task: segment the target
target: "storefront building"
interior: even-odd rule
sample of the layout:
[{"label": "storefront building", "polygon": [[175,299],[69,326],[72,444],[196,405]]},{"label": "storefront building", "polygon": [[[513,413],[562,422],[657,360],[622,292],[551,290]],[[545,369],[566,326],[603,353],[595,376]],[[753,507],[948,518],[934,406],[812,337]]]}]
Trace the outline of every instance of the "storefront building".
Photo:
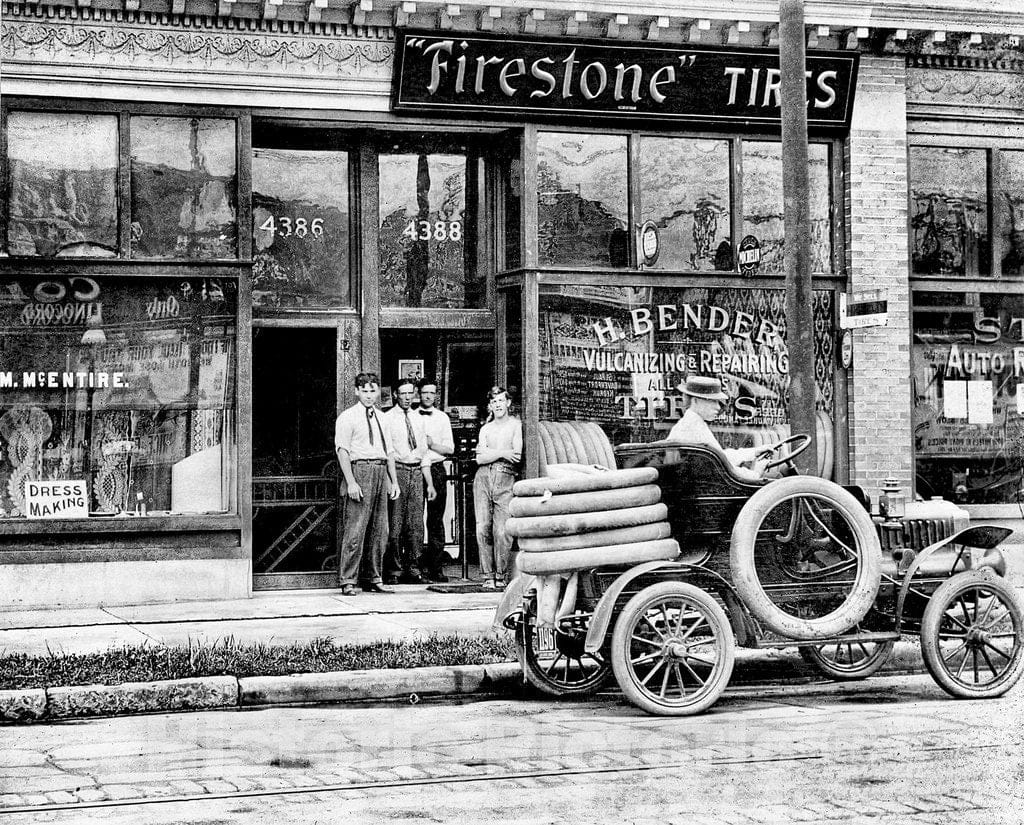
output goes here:
[{"label": "storefront building", "polygon": [[[727,20],[712,3],[669,4],[449,3],[397,1],[72,0],[64,3],[3,3],[0,150],[5,195],[0,227],[0,588],[11,605],[104,604],[247,596],[255,588],[336,586],[335,538],[340,522],[332,431],[336,413],[353,402],[352,378],[363,369],[379,371],[387,395],[400,376],[435,376],[464,457],[470,455],[483,394],[495,382],[514,389],[526,429],[526,472],[535,474],[546,450],[539,422],[595,421],[613,444],[662,438],[683,410],[678,385],[692,372],[722,376],[731,398],[715,428],[726,445],[768,440],[788,431],[782,160],[779,136],[777,4],[751,1]],[[976,516],[1019,523],[1024,411],[1024,127],[1021,13],[934,2],[909,16],[863,1],[836,6],[807,2],[810,191],[819,472],[876,494],[889,476],[907,492],[957,500]],[[868,323],[843,334],[860,307],[877,313]],[[465,519],[453,510],[451,539],[465,542]]]}]

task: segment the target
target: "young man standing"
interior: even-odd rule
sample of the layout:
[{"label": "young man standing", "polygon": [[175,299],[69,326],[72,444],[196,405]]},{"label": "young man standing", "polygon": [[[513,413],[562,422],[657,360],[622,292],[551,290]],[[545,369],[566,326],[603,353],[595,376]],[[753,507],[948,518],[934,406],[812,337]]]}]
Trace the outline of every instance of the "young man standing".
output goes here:
[{"label": "young man standing", "polygon": [[391,505],[390,532],[384,566],[385,579],[388,583],[419,584],[425,583],[417,567],[423,539],[424,487],[428,501],[435,497],[427,451],[427,438],[422,418],[411,411],[411,404],[415,395],[415,384],[410,380],[401,378],[397,387],[396,404],[382,416],[397,474],[399,493]]},{"label": "young man standing", "polygon": [[447,500],[447,479],[443,462],[454,453],[454,440],[450,418],[446,413],[436,408],[437,386],[435,381],[424,378],[419,382],[420,404],[417,413],[423,423],[426,436],[427,458],[430,463],[430,476],[436,496],[426,504],[426,546],[420,560],[421,575],[429,581],[438,582],[449,581],[442,569],[448,555],[444,552],[445,542],[444,516]]},{"label": "young man standing", "polygon": [[375,405],[380,393],[379,380],[375,373],[359,373],[354,381],[358,402],[343,412],[336,420],[335,445],[346,488],[343,535],[339,556],[339,577],[343,595],[355,596],[357,579],[365,591],[380,593],[393,592],[382,586],[381,567],[388,536],[388,497],[395,499],[399,494],[394,464],[385,431]]},{"label": "young man standing", "polygon": [[474,507],[481,574],[485,579],[483,587],[490,590],[501,589],[506,584],[509,573],[512,540],[506,530],[513,485],[516,479],[523,446],[522,424],[519,419],[510,415],[510,400],[505,388],[494,386],[488,393],[488,420],[480,430],[476,452],[476,460],[479,467],[474,479]]}]

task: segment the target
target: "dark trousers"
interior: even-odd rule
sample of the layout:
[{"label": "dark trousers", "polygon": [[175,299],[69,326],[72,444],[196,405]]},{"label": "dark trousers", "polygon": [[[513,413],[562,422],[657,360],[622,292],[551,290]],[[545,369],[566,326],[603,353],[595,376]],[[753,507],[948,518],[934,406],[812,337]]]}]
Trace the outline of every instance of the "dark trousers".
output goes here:
[{"label": "dark trousers", "polygon": [[357,502],[345,496],[343,535],[339,556],[339,577],[341,585],[357,583],[357,579],[369,582],[381,583],[381,566],[388,537],[388,493],[387,470],[385,463],[355,461],[352,465],[353,478],[362,490],[362,500]]},{"label": "dark trousers", "polygon": [[440,573],[449,556],[444,552],[445,542],[445,532],[444,517],[447,499],[447,476],[443,461],[439,461],[431,465],[431,477],[437,496],[434,500],[426,502],[426,545],[421,560],[421,568],[427,572]]},{"label": "dark trousers", "polygon": [[423,540],[424,485],[423,475],[420,466],[398,464],[396,468],[398,484],[400,492],[399,497],[391,502],[390,519],[390,533],[384,565],[385,575],[397,577],[405,574],[418,573],[417,564]]}]

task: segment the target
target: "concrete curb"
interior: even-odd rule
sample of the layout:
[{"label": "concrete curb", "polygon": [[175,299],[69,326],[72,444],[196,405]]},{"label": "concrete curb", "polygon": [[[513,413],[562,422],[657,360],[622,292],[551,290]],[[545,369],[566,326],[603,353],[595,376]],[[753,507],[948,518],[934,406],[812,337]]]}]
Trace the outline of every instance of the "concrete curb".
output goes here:
[{"label": "concrete curb", "polygon": [[[18,723],[95,716],[112,716],[151,712],[192,711],[234,707],[408,699],[414,702],[421,697],[455,696],[513,692],[524,683],[518,662],[483,665],[464,665],[421,668],[348,671],[257,677],[216,676],[157,682],[62,687],[0,691],[0,722]],[[731,686],[781,685],[803,683],[821,678],[814,668],[802,661],[796,649],[738,650]],[[918,642],[898,642],[892,658],[881,674],[919,673],[925,670]]]},{"label": "concrete curb", "polygon": [[480,666],[468,665],[386,670],[369,670],[243,678],[239,679],[239,704],[244,706],[322,702],[340,702],[420,696],[458,695],[493,692],[514,683],[521,677],[518,665],[514,662]]}]

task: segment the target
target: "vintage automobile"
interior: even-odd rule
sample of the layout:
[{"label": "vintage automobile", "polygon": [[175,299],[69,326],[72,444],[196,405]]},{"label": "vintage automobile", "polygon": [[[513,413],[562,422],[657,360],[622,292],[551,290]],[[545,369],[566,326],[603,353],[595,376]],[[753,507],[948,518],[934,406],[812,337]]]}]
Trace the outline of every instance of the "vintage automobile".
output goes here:
[{"label": "vintage automobile", "polygon": [[[670,533],[680,549],[676,558],[617,562],[607,553],[588,551],[599,561],[589,567],[578,551],[559,551],[526,559],[572,558],[565,570],[546,571],[544,576],[519,575],[508,588],[495,618],[513,631],[525,678],[539,689],[555,696],[592,693],[614,678],[628,701],[654,715],[688,715],[704,711],[719,698],[731,678],[737,645],[750,648],[797,647],[824,674],[838,680],[862,679],[882,667],[902,634],[919,635],[924,662],[937,683],[956,698],[997,697],[1012,688],[1024,670],[1024,615],[1014,590],[1005,582],[1006,562],[998,547],[1012,531],[1001,527],[958,525],[953,518],[903,519],[873,517],[863,491],[797,473],[793,460],[811,440],[800,434],[778,444],[773,462],[783,476],[767,482],[739,478],[721,451],[666,441],[615,447],[616,472],[632,468],[655,468]],[[552,496],[543,479],[531,479],[533,498],[530,512],[541,512]],[[549,516],[547,524],[567,525],[561,536],[581,521]],[[531,547],[543,550],[550,539],[532,539]],[[557,605],[542,603],[554,585]],[[528,535],[527,519],[519,519],[519,535]],[[584,546],[579,536],[556,540]],[[551,481],[549,487],[565,490],[565,482]]]}]

